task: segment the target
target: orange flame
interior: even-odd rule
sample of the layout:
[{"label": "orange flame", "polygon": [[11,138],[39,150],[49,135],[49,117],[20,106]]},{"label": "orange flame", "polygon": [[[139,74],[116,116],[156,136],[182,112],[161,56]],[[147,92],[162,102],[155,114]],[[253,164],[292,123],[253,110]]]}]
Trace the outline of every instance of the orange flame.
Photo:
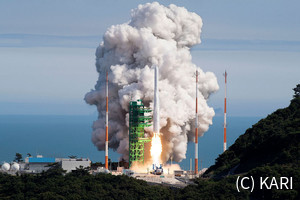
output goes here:
[{"label": "orange flame", "polygon": [[150,150],[152,159],[152,163],[156,165],[157,166],[159,166],[161,162],[162,145],[160,135],[161,134],[157,133],[154,132],[151,143],[151,148]]}]

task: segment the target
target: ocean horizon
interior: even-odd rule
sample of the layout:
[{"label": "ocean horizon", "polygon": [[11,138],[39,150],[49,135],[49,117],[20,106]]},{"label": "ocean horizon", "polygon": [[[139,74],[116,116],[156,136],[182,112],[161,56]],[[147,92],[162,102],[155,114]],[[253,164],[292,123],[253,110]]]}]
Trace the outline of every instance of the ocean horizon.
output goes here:
[{"label": "ocean horizon", "polygon": [[[40,154],[46,157],[67,157],[73,155],[79,157],[89,158],[94,162],[104,162],[104,151],[98,151],[91,140],[92,127],[93,121],[97,119],[97,115],[80,115],[76,116],[58,115],[0,115],[0,162],[11,162],[14,158],[16,153],[21,153],[24,159],[29,152],[33,157]],[[198,139],[199,147],[199,168],[206,168],[214,164],[215,160],[223,151],[223,117],[217,116],[213,118],[213,123],[205,134]],[[235,140],[249,128],[250,128],[263,117],[227,117],[227,147],[233,144]],[[179,163],[182,169],[186,170],[190,170],[190,159],[192,159],[192,166],[194,166],[194,143],[189,142],[186,155],[186,159]],[[118,162],[120,155],[115,150],[109,149],[109,156],[113,162]]]}]

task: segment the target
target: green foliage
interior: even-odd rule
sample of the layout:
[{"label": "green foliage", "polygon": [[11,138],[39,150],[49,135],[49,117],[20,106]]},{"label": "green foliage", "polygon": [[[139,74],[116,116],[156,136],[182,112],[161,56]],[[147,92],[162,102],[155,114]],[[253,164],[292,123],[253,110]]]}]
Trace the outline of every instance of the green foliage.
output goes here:
[{"label": "green foliage", "polygon": [[72,174],[75,176],[84,176],[89,174],[89,170],[90,168],[89,167],[85,168],[84,169],[81,165],[78,169],[77,167],[76,170],[74,170]]},{"label": "green foliage", "polygon": [[[279,165],[275,164],[277,165],[271,166],[258,167],[254,169],[249,171],[246,175],[247,176],[253,176],[255,183],[256,187],[251,195],[251,196],[255,198],[259,198],[263,196],[266,199],[279,199],[277,200],[286,199],[299,199],[300,193],[299,195],[300,187],[299,181],[300,179],[300,174],[299,165],[292,164],[284,165]],[[272,187],[270,190],[264,189],[263,190],[258,187],[260,183],[260,181],[259,183],[260,177],[269,177],[270,180],[273,177],[275,177],[278,184],[280,183],[280,177],[292,177],[293,179],[293,190],[286,190],[288,189],[280,190],[276,189],[276,187]],[[267,181],[268,185],[270,184],[270,181]]]},{"label": "green foliage", "polygon": [[24,174],[20,176],[12,176],[4,174],[0,174],[0,199],[88,199],[86,200],[93,199],[175,199],[173,191],[169,187],[155,186],[149,186],[146,182],[125,176],[115,176],[108,174],[99,174],[95,176],[85,173],[81,173],[83,169],[75,170],[74,172],[64,175],[57,173],[58,168],[54,168],[44,173],[38,175]]},{"label": "green foliage", "polygon": [[300,97],[300,84],[296,84],[298,85],[293,89],[294,91],[294,93],[293,97],[296,98]]},{"label": "green foliage", "polygon": [[245,132],[245,134],[241,135],[230,148],[218,157],[215,164],[206,171],[206,176],[221,177],[227,175],[235,167],[234,173],[242,173],[261,166],[268,165],[292,163],[299,164],[300,152],[300,97],[293,99],[287,108],[277,110],[266,118],[261,120]]},{"label": "green foliage", "polygon": [[293,190],[286,190],[288,189],[278,190],[275,187],[269,190],[265,188],[263,190],[256,187],[250,197],[254,199],[300,199],[300,158],[300,102],[299,91],[300,85],[296,85],[298,87],[294,89],[295,95],[288,107],[283,109],[279,109],[254,125],[238,138],[233,145],[216,159],[216,163],[207,170],[204,177],[213,177],[215,181],[221,179],[220,181],[224,181],[230,174],[239,174],[243,176],[253,176],[255,181],[255,185],[259,186],[260,177],[275,177],[279,184],[279,177],[293,177]]},{"label": "green foliage", "polygon": [[51,166],[50,167],[47,171],[42,172],[42,176],[48,177],[46,176],[53,177],[60,176],[64,174],[65,174],[66,171],[62,169],[60,165],[58,164],[60,163],[52,163],[47,166]]},{"label": "green foliage", "polygon": [[186,187],[182,190],[180,192],[178,196],[178,199],[207,199],[211,200],[228,199],[236,199],[245,200],[249,199],[249,192],[244,190],[239,193],[236,189],[235,186],[235,180],[237,180],[233,177],[229,177],[223,179],[219,181],[215,181],[208,179],[200,179],[202,178],[196,179],[196,181],[197,185],[191,185]]},{"label": "green foliage", "polygon": [[53,175],[53,168],[51,173],[44,173],[35,175],[31,174],[24,174],[20,176],[13,176],[5,174],[0,174],[0,199],[57,199],[61,200],[66,199],[78,199],[82,200],[99,199],[149,199],[219,199],[248,199],[250,194],[246,191],[238,193],[235,188],[235,177],[226,178],[219,181],[200,179],[196,179],[196,185],[191,185],[182,189],[176,189],[158,185],[153,186],[149,185],[144,181],[125,176],[116,176],[109,174],[99,174],[94,176],[89,174],[82,174],[78,177],[78,172],[74,171],[65,175],[56,173]]},{"label": "green foliage", "polygon": [[78,157],[75,155],[74,155],[67,156],[71,159],[76,159]]},{"label": "green foliage", "polygon": [[22,154],[18,153],[16,153],[14,161],[16,162],[20,162],[23,161]]}]

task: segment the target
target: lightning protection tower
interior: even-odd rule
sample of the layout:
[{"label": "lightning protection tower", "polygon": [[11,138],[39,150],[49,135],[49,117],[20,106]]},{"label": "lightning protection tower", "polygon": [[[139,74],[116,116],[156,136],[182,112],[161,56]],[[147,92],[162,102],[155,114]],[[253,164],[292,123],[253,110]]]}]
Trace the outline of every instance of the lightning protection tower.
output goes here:
[{"label": "lightning protection tower", "polygon": [[145,114],[151,112],[151,110],[145,107],[141,100],[136,100],[138,101],[131,101],[129,107],[129,167],[131,167],[133,162],[135,161],[142,164],[144,163],[144,144],[151,141],[151,139],[150,138],[146,138],[145,135],[144,128],[152,125],[150,124],[152,117],[150,116],[145,116]]}]

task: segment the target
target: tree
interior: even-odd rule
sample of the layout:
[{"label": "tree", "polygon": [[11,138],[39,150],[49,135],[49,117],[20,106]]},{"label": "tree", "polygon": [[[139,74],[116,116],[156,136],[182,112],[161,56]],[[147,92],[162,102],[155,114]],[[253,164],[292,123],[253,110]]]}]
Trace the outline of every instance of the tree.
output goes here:
[{"label": "tree", "polygon": [[71,156],[67,156],[71,159],[76,159],[78,157],[74,155],[69,155]]},{"label": "tree", "polygon": [[20,162],[23,161],[22,154],[18,153],[16,153],[14,161],[16,162]]},{"label": "tree", "polygon": [[111,159],[109,157],[108,160],[109,169],[112,170],[111,167]]},{"label": "tree", "polygon": [[60,176],[66,173],[66,170],[63,170],[61,166],[58,162],[53,163],[47,165],[51,167],[45,172],[41,174],[49,177]]},{"label": "tree", "polygon": [[296,84],[298,85],[292,90],[294,90],[294,94],[293,97],[295,98],[300,97],[300,84]]},{"label": "tree", "polygon": [[71,174],[77,176],[75,177],[85,176],[89,175],[89,169],[91,168],[87,167],[85,168],[82,166],[81,165],[78,169],[76,166],[76,170],[72,170]]}]

